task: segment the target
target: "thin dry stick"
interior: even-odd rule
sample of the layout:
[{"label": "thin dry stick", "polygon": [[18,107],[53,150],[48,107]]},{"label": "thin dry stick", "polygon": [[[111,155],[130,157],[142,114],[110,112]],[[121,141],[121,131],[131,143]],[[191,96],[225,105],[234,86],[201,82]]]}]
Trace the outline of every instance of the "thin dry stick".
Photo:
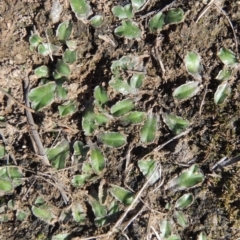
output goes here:
[{"label": "thin dry stick", "polygon": [[[188,134],[192,129],[193,128],[190,128],[188,129],[174,137],[169,140],[163,144],[157,147],[153,150],[155,152],[160,150],[165,146],[171,142],[183,136]],[[148,153],[147,157],[149,155]]]},{"label": "thin dry stick", "polygon": [[34,110],[27,106],[26,106],[17,100],[8,93],[5,91],[0,87],[0,92],[1,92],[16,103],[17,104],[27,110],[33,113],[36,112]]},{"label": "thin dry stick", "polygon": [[213,1],[210,1],[206,7],[202,10],[198,18],[195,23],[198,23],[199,21],[208,10],[212,5],[213,4],[215,0],[211,0]]},{"label": "thin dry stick", "polygon": [[[66,187],[62,185],[56,177],[49,174],[44,173],[42,172],[38,172],[38,175],[40,175],[46,178],[47,177],[51,179],[51,180],[55,182],[48,182],[56,185],[53,186],[56,186],[59,190],[65,203],[66,204],[68,204],[66,203],[70,201],[69,200],[66,193],[65,193],[64,189],[66,189]],[[70,197],[71,199],[71,196]]]},{"label": "thin dry stick", "polygon": [[[110,230],[108,234],[107,233],[108,239],[112,233],[116,231],[116,230],[126,217],[129,212],[130,211],[131,211],[133,207],[136,203],[148,185],[155,173],[159,168],[160,166],[160,162],[155,168],[151,176],[146,182],[136,196],[134,200],[131,204],[125,211],[118,221],[117,222],[113,227],[111,231]],[[165,143],[159,146],[152,151],[158,151],[171,142],[176,139],[180,138],[180,137],[185,135],[189,133],[192,129],[190,128],[185,131],[179,134],[171,139]],[[148,154],[144,157],[144,158],[152,153],[152,152]]]},{"label": "thin dry stick", "polygon": [[158,240],[161,240],[161,238],[158,233],[153,226],[150,226],[150,227],[153,231]]},{"label": "thin dry stick", "polygon": [[140,19],[144,19],[154,14],[154,13],[161,12],[162,12],[173,6],[175,4],[176,0],[174,1],[168,5],[164,7],[164,8],[159,11],[160,10],[157,10],[150,12],[145,15],[140,17]]},{"label": "thin dry stick", "polygon": [[68,170],[74,168],[75,168],[82,165],[82,163],[78,163],[80,164],[77,164],[73,166],[68,167],[61,169],[56,169],[58,170],[54,169],[50,169],[52,170],[50,171],[45,172],[51,174],[57,173]]},{"label": "thin dry stick", "polygon": [[236,33],[235,34],[234,28],[231,21],[226,12],[215,3],[213,3],[221,12],[227,19],[232,29],[234,37],[236,49],[237,55],[238,53],[238,43]]},{"label": "thin dry stick", "polygon": [[216,2],[215,4],[215,0],[211,0],[208,4],[203,10],[200,14],[198,18],[195,23],[199,23],[198,22],[202,17],[208,10],[213,4],[219,11],[220,9],[220,11],[227,19],[233,32],[235,43],[237,53],[238,55],[238,43],[236,34],[234,30],[234,28],[230,19],[225,11],[220,7],[219,6]]},{"label": "thin dry stick", "polygon": [[131,70],[126,70],[127,73],[132,74],[147,74],[143,71]]},{"label": "thin dry stick", "polygon": [[165,11],[170,8],[175,4],[177,0],[174,0],[174,1],[167,5],[162,9],[161,10],[162,12]]},{"label": "thin dry stick", "polygon": [[130,219],[122,231],[123,233],[133,221],[145,210],[146,206],[144,205],[143,205],[140,211]]},{"label": "thin dry stick", "polygon": [[140,19],[144,19],[152,15],[157,12],[161,12],[165,11],[169,8],[171,7],[175,4],[176,0],[166,6],[162,9],[160,11],[158,10],[153,11],[148,13],[145,15],[140,17]]},{"label": "thin dry stick", "polygon": [[148,4],[150,0],[147,0],[145,3],[136,13],[138,13],[144,10]]},{"label": "thin dry stick", "polygon": [[147,235],[146,239],[148,239],[146,240],[151,239],[151,237],[149,239],[150,228],[150,226],[152,215],[151,211],[148,219],[147,227],[146,231]]},{"label": "thin dry stick", "polygon": [[130,211],[131,211],[133,207],[136,203],[148,185],[155,173],[158,169],[159,168],[159,164],[158,163],[154,170],[151,176],[146,182],[136,196],[133,201],[130,205],[125,211],[118,221],[117,222],[113,227],[111,231],[107,234],[108,238],[109,238],[112,233],[115,232],[115,231],[123,221],[129,212]]},{"label": "thin dry stick", "polygon": [[[149,206],[140,196],[139,199],[144,205],[147,209],[151,211],[159,214],[165,215],[167,215],[163,213],[158,211],[151,208],[151,206]],[[124,186],[131,191],[134,192],[126,183]],[[160,188],[164,181],[162,181],[160,185],[161,186],[156,187],[159,188]],[[158,189],[155,189],[150,192],[153,192]]]},{"label": "thin dry stick", "polygon": [[[114,232],[116,231],[116,230],[123,221],[129,212],[133,207],[140,197],[142,193],[145,189],[153,176],[154,176],[155,172],[159,169],[160,164],[157,164],[151,176],[146,182],[136,196],[134,200],[130,206],[128,207],[120,218],[110,231],[106,234],[95,236],[84,238],[74,238],[74,240],[88,240],[100,238],[104,238],[105,237],[109,239],[110,235]],[[154,149],[153,151],[158,151],[168,144],[169,143],[176,139],[180,138],[180,137],[185,135],[191,131],[192,130],[191,128],[187,130],[176,136],[165,143]],[[148,153],[145,157],[149,155]],[[150,155],[152,153],[151,151]]]},{"label": "thin dry stick", "polygon": [[[36,173],[36,172],[29,169],[25,168],[21,166],[17,166],[17,167],[21,169],[25,171],[31,172],[31,173],[35,174],[34,177],[38,177],[48,182],[48,183],[53,185],[58,188],[63,197],[64,201],[66,200],[69,201],[69,200],[66,193],[64,192],[62,184],[58,183],[57,179],[55,177],[48,175],[50,174],[40,172]],[[52,178],[55,182],[55,183],[52,182],[48,180],[47,179],[46,177]],[[16,167],[16,166],[17,165],[10,165],[7,167]],[[34,184],[36,180],[35,179],[32,185],[31,185],[29,189],[30,189],[33,184]],[[25,195],[27,194],[26,192]],[[23,197],[24,199],[24,196]],[[67,205],[67,202],[66,203]]]},{"label": "thin dry stick", "polygon": [[98,35],[99,38],[110,44],[114,47],[118,47],[117,46],[115,43],[109,36],[105,35]]},{"label": "thin dry stick", "polygon": [[49,55],[52,61],[53,61],[52,52],[50,47],[50,43],[49,38],[46,30],[45,32],[48,43],[48,45]]},{"label": "thin dry stick", "polygon": [[[33,141],[33,146],[35,146],[34,143],[35,143],[37,147],[38,148],[34,150],[36,151],[37,149],[37,154],[40,155],[41,159],[45,165],[50,165],[49,161],[46,155],[38,132],[35,127],[35,123],[33,119],[32,113],[27,109],[24,110],[26,110],[26,114],[28,121],[30,125],[30,129],[32,134],[30,134],[30,136]],[[24,81],[24,96],[26,105],[29,107],[30,105],[28,97],[29,88],[29,84],[27,79],[26,78],[22,81]]]},{"label": "thin dry stick", "polygon": [[155,47],[156,54],[157,58],[158,61],[160,66],[163,73],[164,78],[165,76],[166,71],[162,61],[160,55],[159,51],[157,47]]},{"label": "thin dry stick", "polygon": [[202,99],[199,111],[199,115],[203,114],[202,113],[202,109],[205,102],[206,95],[208,91],[208,86],[207,84],[205,91],[204,92],[203,99]]},{"label": "thin dry stick", "polygon": [[36,180],[37,179],[35,179],[30,186],[27,191],[24,195],[21,200],[23,201],[23,200],[29,192],[33,185],[35,184]]},{"label": "thin dry stick", "polygon": [[102,235],[93,236],[89,237],[82,237],[84,238],[78,237],[72,239],[74,240],[93,240],[106,237],[106,234],[102,234]]},{"label": "thin dry stick", "polygon": [[[149,209],[150,211],[157,212],[155,213],[166,215],[158,211],[154,210],[140,197],[139,200],[143,203],[145,207]],[[163,179],[159,185],[153,190],[150,192],[153,192],[160,188],[163,184],[165,179],[163,177]],[[134,192],[126,183],[124,180],[124,186],[130,190],[130,191]],[[159,163],[159,167],[160,177],[161,179],[161,166]]]},{"label": "thin dry stick", "polygon": [[78,131],[73,129],[73,128],[70,127],[66,125],[61,123],[57,123],[57,127],[58,125],[59,127],[68,129],[74,133],[74,134],[78,133]]},{"label": "thin dry stick", "polygon": [[125,174],[129,166],[131,159],[131,152],[133,148],[133,146],[129,149],[128,150],[126,156],[125,172]]},{"label": "thin dry stick", "polygon": [[150,192],[154,192],[160,188],[163,184],[165,180],[165,178],[163,178],[163,179],[159,185],[154,189]]},{"label": "thin dry stick", "polygon": [[140,19],[144,19],[152,15],[157,12],[159,11],[157,10],[150,12],[145,15],[140,17]]},{"label": "thin dry stick", "polygon": [[49,149],[46,153],[47,154],[53,147],[59,138],[61,132],[61,128],[58,132],[58,133],[55,139],[51,145]]},{"label": "thin dry stick", "polygon": [[65,203],[66,204],[67,204],[69,200],[66,194],[62,188],[60,187],[55,183],[54,183],[51,181],[41,176],[38,175],[33,177],[38,178],[40,178],[52,185],[56,187],[60,192]]},{"label": "thin dry stick", "polygon": [[128,236],[126,234],[122,233],[120,234],[122,235],[128,240],[130,240]]}]

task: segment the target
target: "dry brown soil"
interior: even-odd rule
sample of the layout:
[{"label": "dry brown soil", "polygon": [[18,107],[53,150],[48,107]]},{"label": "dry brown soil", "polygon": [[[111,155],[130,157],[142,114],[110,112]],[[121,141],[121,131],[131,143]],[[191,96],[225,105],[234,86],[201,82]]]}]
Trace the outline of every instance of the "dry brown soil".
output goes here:
[{"label": "dry brown soil", "polygon": [[[164,184],[188,166],[188,162],[193,159],[201,168],[205,176],[204,182],[199,186],[188,191],[195,193],[195,203],[186,211],[191,223],[185,230],[176,225],[174,231],[184,239],[196,239],[200,231],[204,230],[210,239],[240,239],[240,187],[239,183],[240,171],[239,164],[234,164],[215,173],[210,167],[224,156],[233,157],[239,154],[240,114],[239,74],[237,70],[232,77],[232,94],[222,106],[214,105],[213,96],[219,83],[214,79],[223,65],[217,56],[217,51],[222,47],[226,47],[238,54],[239,46],[235,42],[240,40],[240,1],[214,1],[219,3],[219,8],[211,6],[196,25],[195,21],[205,6],[204,1],[184,0],[150,0],[145,9],[137,14],[136,18],[143,29],[146,23],[145,15],[154,10],[160,10],[173,2],[173,7],[181,7],[185,13],[185,19],[181,24],[166,26],[158,35],[145,32],[139,41],[119,39],[112,33],[119,22],[111,13],[111,8],[118,4],[124,4],[129,1],[90,0],[94,14],[102,14],[107,18],[102,28],[96,29],[76,19],[67,0],[59,0],[64,8],[60,22],[71,18],[74,24],[72,39],[77,39],[78,60],[71,68],[71,75],[66,85],[69,98],[78,102],[78,111],[69,117],[60,118],[57,109],[60,102],[55,102],[41,112],[32,114],[44,147],[49,147],[63,139],[67,139],[71,144],[78,139],[86,144],[98,144],[104,152],[108,163],[102,178],[106,184],[112,183],[123,187],[129,185],[136,194],[146,181],[137,167],[137,161],[157,147],[173,137],[173,135],[160,119],[158,137],[155,142],[147,146],[142,146],[139,142],[139,126],[124,126],[116,122],[109,127],[129,135],[127,145],[122,149],[110,149],[98,143],[96,137],[86,137],[81,126],[82,116],[87,101],[93,99],[93,89],[98,85],[105,86],[113,103],[124,98],[121,94],[117,94],[107,87],[111,77],[110,62],[130,53],[146,54],[145,64],[147,73],[142,93],[139,97],[138,109],[147,112],[151,111],[160,115],[161,111],[175,113],[190,121],[192,130],[186,135],[174,141],[152,156],[161,162],[163,186],[151,193],[152,188],[147,188],[141,196],[147,207],[140,201],[119,226],[123,230],[128,221],[144,207],[140,215],[123,231],[111,235],[110,239],[156,239],[151,227],[159,230],[159,223],[165,214],[172,215],[164,208],[167,202],[174,203],[183,192],[172,193],[164,190]],[[94,222],[94,215],[88,202],[88,194],[98,191],[100,180],[88,183],[81,189],[73,188],[70,183],[71,177],[78,172],[71,168],[71,160],[67,160],[66,169],[58,171],[44,165],[35,153],[24,108],[16,102],[24,103],[23,79],[28,76],[32,88],[36,87],[39,81],[35,76],[33,70],[43,64],[50,66],[54,65],[49,57],[42,57],[34,51],[30,51],[28,39],[34,29],[43,37],[46,29],[56,30],[58,24],[53,25],[49,17],[52,1],[0,0],[0,87],[9,92],[16,101],[0,92],[0,116],[4,117],[5,121],[0,122],[1,140],[7,150],[9,157],[9,164],[17,165],[26,170],[23,184],[10,194],[0,194],[0,215],[8,215],[9,220],[0,224],[0,239],[46,239],[59,233],[71,233],[70,239],[77,239],[104,234],[110,231],[121,214],[111,224],[98,228]],[[87,220],[79,225],[70,217],[68,221],[63,222],[58,220],[50,225],[31,215],[23,222],[18,221],[15,216],[16,210],[11,210],[4,206],[10,199],[14,199],[20,209],[30,209],[37,196],[41,196],[51,205],[55,215],[59,217],[62,210],[70,209],[72,204],[78,202],[83,205],[87,213]],[[196,51],[201,55],[203,67],[203,80],[201,92],[195,97],[180,103],[175,102],[171,92],[178,86],[193,78],[186,71],[183,60],[188,51]],[[62,186],[69,199],[66,205],[58,188],[50,183],[54,181]],[[103,34],[116,43],[114,45],[98,37]],[[126,157],[130,153],[130,168],[125,172]],[[165,74],[159,63],[160,58],[165,69]],[[98,130],[107,132],[108,126]],[[230,25],[227,18],[231,19],[234,29]],[[0,162],[3,167],[6,163],[6,159]],[[218,9],[223,9],[227,17]],[[238,39],[234,39],[234,30]],[[121,206],[122,214],[125,208]]]}]

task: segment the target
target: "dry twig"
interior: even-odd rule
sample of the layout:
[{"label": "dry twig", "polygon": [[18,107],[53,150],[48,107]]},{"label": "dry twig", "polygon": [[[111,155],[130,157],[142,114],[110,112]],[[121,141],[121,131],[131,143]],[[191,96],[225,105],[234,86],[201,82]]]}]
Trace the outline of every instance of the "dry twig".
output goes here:
[{"label": "dry twig", "polygon": [[16,103],[17,104],[27,110],[33,113],[36,112],[34,110],[27,106],[26,106],[17,100],[8,93],[5,91],[0,87],[0,92],[1,92]]},{"label": "dry twig", "polygon": [[[66,204],[67,204],[69,200],[66,193],[65,192],[62,187],[61,185],[60,187],[58,183],[55,183],[47,179],[46,176],[40,176],[40,175],[39,173],[36,177],[35,175],[35,178],[39,178],[43,180],[56,187],[60,192],[63,199],[65,203]],[[42,173],[41,173],[41,175],[46,175]]]},{"label": "dry twig", "polygon": [[202,113],[202,109],[205,102],[206,95],[208,92],[208,86],[207,84],[205,91],[204,92],[203,99],[202,99],[199,111],[199,115],[203,114]]},{"label": "dry twig", "polygon": [[150,227],[154,233],[158,240],[161,240],[161,237],[160,236],[153,226],[150,226]]},{"label": "dry twig", "polygon": [[208,10],[209,8],[210,10],[210,8],[213,4],[215,0],[211,0],[204,9],[203,9],[199,15],[199,16],[196,21],[195,23],[197,24],[199,21]]},{"label": "dry twig", "polygon": [[[32,114],[28,109],[25,109],[28,122],[29,122],[31,132],[30,136],[33,143],[34,148],[36,152],[41,158],[42,162],[46,165],[50,165],[49,161],[45,153],[45,151],[43,147],[43,145],[38,132],[35,127],[35,125]],[[30,107],[30,105],[28,97],[29,87],[29,83],[27,79],[26,78],[22,81],[24,81],[24,94],[25,102],[28,107]]]},{"label": "dry twig", "polygon": [[165,77],[166,71],[163,63],[160,56],[160,53],[157,47],[155,47],[156,56],[160,66],[163,73],[163,77]]},{"label": "dry twig", "polygon": [[238,54],[238,42],[236,34],[234,30],[234,28],[230,19],[227,14],[223,9],[218,6],[219,5],[214,3],[215,7],[219,9],[224,16],[226,17],[233,32],[235,43],[237,56]]},{"label": "dry twig", "polygon": [[[143,192],[147,187],[151,179],[159,168],[160,167],[160,163],[158,163],[153,172],[150,178],[148,179],[140,190],[135,197],[134,201],[129,205],[117,222],[115,224],[111,230],[106,234],[95,236],[84,238],[73,238],[76,240],[88,240],[102,238],[109,239],[112,234],[117,231],[117,230],[124,220],[128,214],[133,208],[137,201],[141,199],[141,196]],[[171,142],[189,133],[192,129],[190,128],[185,131],[174,137],[165,143],[161,145],[154,149],[151,153],[147,154],[144,158],[153,153],[154,152],[161,150],[162,148]],[[136,214],[130,221],[132,222],[139,214]],[[143,208],[148,206],[144,204]],[[124,231],[126,228],[125,226]],[[129,225],[128,223],[127,226]]]},{"label": "dry twig", "polygon": [[235,43],[237,55],[238,55],[238,42],[236,34],[234,30],[234,28],[230,19],[225,11],[219,6],[219,2],[218,2],[215,0],[211,0],[208,4],[202,11],[199,15],[199,17],[197,19],[195,23],[197,24],[199,21],[203,16],[210,8],[213,5],[226,17],[233,32]]},{"label": "dry twig", "polygon": [[[183,136],[188,134],[192,129],[193,128],[190,128],[188,129],[172,138],[166,142],[161,145],[157,147],[153,150],[155,152],[160,150],[165,146],[171,142]],[[149,155],[152,153],[148,154]]]},{"label": "dry twig", "polygon": [[145,210],[146,206],[144,205],[143,205],[140,211],[130,219],[124,228],[123,231],[124,232],[131,223]]},{"label": "dry twig", "polygon": [[53,61],[52,52],[51,48],[50,47],[50,43],[49,38],[46,30],[45,32],[48,43],[48,47],[50,59]]}]

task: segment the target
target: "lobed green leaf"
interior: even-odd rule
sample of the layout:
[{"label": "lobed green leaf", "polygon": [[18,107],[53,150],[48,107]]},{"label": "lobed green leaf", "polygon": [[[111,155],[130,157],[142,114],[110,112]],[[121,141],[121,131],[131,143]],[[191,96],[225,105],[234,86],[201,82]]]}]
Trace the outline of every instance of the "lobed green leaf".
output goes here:
[{"label": "lobed green leaf", "polygon": [[109,132],[107,133],[103,133],[98,136],[99,141],[110,147],[118,148],[123,147],[126,143],[126,137],[119,133],[115,132]]},{"label": "lobed green leaf", "polygon": [[104,19],[104,17],[100,15],[96,15],[90,19],[90,24],[95,28],[96,28],[100,27],[103,23]]},{"label": "lobed green leaf", "polygon": [[175,207],[176,208],[180,210],[183,210],[187,208],[193,203],[194,199],[194,198],[193,194],[189,193],[187,193],[185,194],[179,198],[176,202]]},{"label": "lobed green leaf", "polygon": [[110,110],[111,114],[113,114],[113,116],[118,117],[122,116],[127,113],[131,111],[134,107],[134,102],[130,99],[127,99],[120,101],[116,103],[116,104],[112,106]]},{"label": "lobed green leaf", "polygon": [[92,134],[97,128],[97,126],[95,122],[95,115],[92,109],[88,109],[85,113],[82,119],[82,127],[86,136],[88,136]]},{"label": "lobed green leaf", "polygon": [[129,19],[133,18],[134,15],[132,11],[132,5],[130,4],[125,5],[124,7],[120,6],[114,6],[112,9],[112,11],[113,15],[114,15],[120,19],[122,19],[129,18]]},{"label": "lobed green leaf", "polygon": [[205,232],[203,231],[201,231],[197,238],[197,240],[207,240],[207,236]]},{"label": "lobed green leaf", "polygon": [[5,192],[9,192],[13,190],[13,187],[10,179],[5,179],[7,178],[0,177],[0,190]]},{"label": "lobed green leaf", "polygon": [[56,32],[56,35],[60,41],[64,41],[68,40],[71,34],[73,25],[71,21],[67,20],[68,21],[65,21],[60,24],[59,25]]},{"label": "lobed green leaf", "polygon": [[65,105],[58,106],[59,113],[61,117],[65,117],[66,116],[74,113],[75,111],[76,113],[77,108],[76,104],[74,102],[70,101],[64,104]]},{"label": "lobed green leaf", "polygon": [[218,86],[217,90],[214,95],[214,100],[215,104],[223,104],[227,98],[231,93],[231,87],[230,87],[228,82],[224,82]]},{"label": "lobed green leaf", "polygon": [[168,114],[164,113],[162,114],[163,120],[171,131],[176,135],[179,134],[190,125],[189,121],[185,120],[182,118],[178,116],[172,114]]},{"label": "lobed green leaf", "polygon": [[70,5],[72,9],[76,16],[79,20],[86,19],[92,14],[92,11],[90,6],[87,2],[86,0],[70,0]]},{"label": "lobed green leaf", "polygon": [[49,225],[51,222],[54,218],[54,216],[48,208],[39,208],[34,206],[33,205],[31,209],[33,214],[33,215],[48,223]]},{"label": "lobed green leaf", "polygon": [[175,217],[177,222],[181,227],[185,228],[189,225],[189,221],[187,217],[183,212],[179,211],[175,211],[174,213],[174,217]]},{"label": "lobed green leaf", "polygon": [[28,208],[25,212],[25,210],[18,209],[16,213],[16,218],[17,220],[22,221],[26,220],[26,219],[30,214],[30,212]]},{"label": "lobed green leaf", "polygon": [[69,157],[70,151],[70,146],[68,141],[64,139],[60,142],[54,147],[50,149],[47,149],[47,156],[53,167],[57,169],[61,169],[65,167],[65,162],[68,157]]},{"label": "lobed green leaf", "polygon": [[221,48],[217,54],[220,59],[225,65],[229,66],[233,66],[237,64],[238,62],[237,58],[235,54],[235,53],[230,50],[226,48]]},{"label": "lobed green leaf", "polygon": [[198,82],[192,81],[191,81],[176,88],[173,93],[173,97],[177,99],[178,100],[186,100],[194,96],[200,91],[199,84]]},{"label": "lobed green leaf", "polygon": [[100,174],[104,169],[106,164],[106,161],[104,156],[100,149],[96,148],[95,148],[90,151],[90,156],[92,168],[96,174]]},{"label": "lobed green leaf", "polygon": [[172,231],[172,229],[171,222],[166,220],[167,219],[163,219],[160,223],[160,228],[161,234],[159,235],[163,238],[166,238],[170,236]]},{"label": "lobed green leaf", "polygon": [[157,32],[155,31],[160,30],[162,29],[165,22],[164,20],[165,16],[162,12],[158,12],[158,13],[151,18],[150,17],[149,23],[148,25],[151,32]]},{"label": "lobed green leaf", "polygon": [[82,206],[78,203],[73,203],[71,210],[72,210],[72,215],[74,220],[79,223],[84,221],[86,217],[86,215]]},{"label": "lobed green leaf", "polygon": [[49,70],[47,66],[43,65],[44,66],[41,66],[35,69],[34,72],[35,74],[38,78],[47,77],[49,76]]},{"label": "lobed green leaf", "polygon": [[124,95],[130,94],[133,90],[131,86],[128,83],[128,82],[120,78],[112,77],[112,78],[109,83],[110,86],[117,91]]},{"label": "lobed green leaf", "polygon": [[89,202],[91,206],[95,216],[98,217],[105,217],[107,214],[107,210],[106,206],[100,204],[97,200],[93,199],[89,201]]},{"label": "lobed green leaf", "polygon": [[201,59],[199,54],[195,52],[188,52],[184,59],[185,65],[188,72],[190,74],[197,79],[201,80],[201,76],[200,76],[202,69],[201,63]]},{"label": "lobed green leaf", "polygon": [[43,56],[54,55],[58,56],[61,55],[62,48],[61,47],[50,43],[51,44],[47,43],[42,43],[38,45],[38,53],[42,55]]},{"label": "lobed green leaf", "polygon": [[75,187],[82,187],[90,177],[91,176],[87,174],[84,174],[80,175],[74,175],[72,179],[71,180],[71,184]]},{"label": "lobed green leaf", "polygon": [[7,172],[8,176],[12,179],[16,178],[20,178],[23,177],[23,174],[19,167],[9,166],[7,167],[5,168],[7,168]]},{"label": "lobed green leaf", "polygon": [[122,203],[126,204],[124,205],[129,205],[133,202],[134,198],[134,194],[131,192],[123,188],[116,185],[111,184],[110,192],[116,199]]},{"label": "lobed green leaf", "polygon": [[180,8],[175,8],[177,9],[172,9],[166,12],[165,21],[166,24],[172,24],[182,22],[184,19],[184,11]]},{"label": "lobed green leaf", "polygon": [[64,51],[63,61],[68,64],[73,64],[77,59],[77,50],[74,50],[72,51],[68,49],[66,49],[65,53]]},{"label": "lobed green leaf", "polygon": [[109,100],[107,93],[101,86],[96,86],[94,90],[94,96],[95,100],[101,104],[106,104]]},{"label": "lobed green leaf", "polygon": [[139,10],[146,2],[146,0],[131,0],[133,8],[137,10]]},{"label": "lobed green leaf", "polygon": [[50,105],[54,100],[54,96],[56,88],[56,83],[54,82],[48,82],[48,83],[38,87],[31,89],[31,90],[28,95],[29,99],[31,103],[32,108],[36,110],[37,111],[41,109],[46,106]]},{"label": "lobed green leaf", "polygon": [[149,184],[152,185],[157,181],[160,179],[160,173],[158,169],[156,171],[157,163],[155,160],[151,159],[146,159],[148,160],[139,160],[138,162],[138,166],[140,170],[147,179],[150,179]]},{"label": "lobed green leaf", "polygon": [[115,34],[120,37],[124,37],[128,39],[133,39],[140,38],[142,34],[141,31],[136,23],[129,20],[125,20],[127,21],[122,21],[122,25],[116,28],[114,31]]},{"label": "lobed green leaf", "polygon": [[144,74],[133,74],[133,75],[130,80],[130,84],[132,88],[137,88],[137,89],[141,87],[143,83],[144,78]]},{"label": "lobed green leaf", "polygon": [[2,158],[6,155],[6,151],[4,145],[0,144],[0,158]]},{"label": "lobed green leaf", "polygon": [[217,80],[221,81],[225,81],[229,80],[232,74],[232,70],[220,70],[217,76],[216,77]]},{"label": "lobed green leaf", "polygon": [[188,169],[183,171],[179,176],[174,178],[168,182],[165,188],[168,189],[170,188],[175,191],[182,190],[193,187],[202,182],[203,182],[204,178],[204,176],[197,164],[193,165]]},{"label": "lobed green leaf", "polygon": [[154,141],[155,140],[158,126],[158,118],[155,116],[151,114],[149,115],[148,115],[146,120],[143,126],[140,131],[140,137],[142,142],[145,143],[150,143]]},{"label": "lobed green leaf", "polygon": [[146,117],[146,113],[144,112],[132,111],[134,112],[131,112],[127,114],[121,118],[121,121],[126,124],[137,124],[143,122]]},{"label": "lobed green leaf", "polygon": [[58,60],[56,66],[56,70],[59,75],[68,77],[70,74],[71,73],[70,70],[69,66],[62,60]]},{"label": "lobed green leaf", "polygon": [[44,40],[37,34],[32,34],[29,39],[30,45],[34,47],[36,47]]},{"label": "lobed green leaf", "polygon": [[68,98],[68,93],[67,89],[63,87],[57,82],[56,92],[55,93],[56,99],[61,100],[67,100]]}]

